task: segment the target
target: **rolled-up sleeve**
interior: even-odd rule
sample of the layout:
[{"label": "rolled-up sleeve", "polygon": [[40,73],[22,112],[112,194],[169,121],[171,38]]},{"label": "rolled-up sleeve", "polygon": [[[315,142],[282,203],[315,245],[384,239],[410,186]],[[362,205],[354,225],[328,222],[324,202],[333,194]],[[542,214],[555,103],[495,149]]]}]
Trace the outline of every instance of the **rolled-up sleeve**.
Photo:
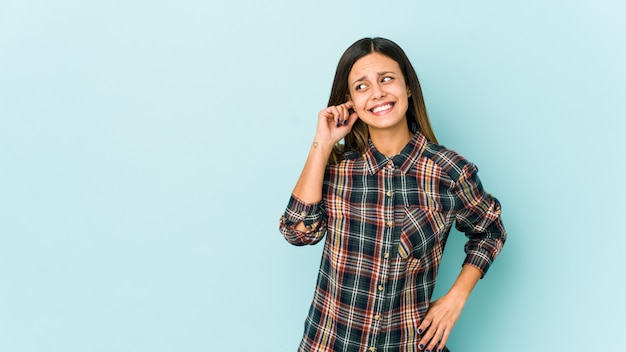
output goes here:
[{"label": "rolled-up sleeve", "polygon": [[464,167],[456,186],[458,196],[463,204],[463,208],[456,215],[456,228],[467,236],[468,240],[465,246],[466,257],[463,264],[470,264],[481,270],[484,275],[501,250],[506,240],[506,231],[501,220],[501,206],[498,200],[490,194],[486,193],[477,175],[478,169],[474,164],[469,163]]},{"label": "rolled-up sleeve", "polygon": [[[284,212],[280,219],[279,229],[287,241],[292,244],[297,246],[314,244],[320,241],[325,235],[327,227],[327,222],[322,202],[312,203],[306,203],[292,195]],[[308,231],[301,231],[296,229],[296,226],[302,222]]]}]

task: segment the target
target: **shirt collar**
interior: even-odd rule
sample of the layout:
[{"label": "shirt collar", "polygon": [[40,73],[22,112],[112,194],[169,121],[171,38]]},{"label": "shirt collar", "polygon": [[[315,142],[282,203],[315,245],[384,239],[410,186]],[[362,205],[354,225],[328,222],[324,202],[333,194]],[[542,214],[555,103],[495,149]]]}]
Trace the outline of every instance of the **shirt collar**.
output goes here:
[{"label": "shirt collar", "polygon": [[363,156],[365,160],[367,170],[370,175],[377,173],[381,168],[388,164],[390,160],[394,162],[392,163],[405,175],[411,167],[421,156],[427,145],[427,141],[424,135],[418,130],[404,148],[400,152],[400,153],[391,158],[389,158],[377,150],[370,138],[369,146]]}]

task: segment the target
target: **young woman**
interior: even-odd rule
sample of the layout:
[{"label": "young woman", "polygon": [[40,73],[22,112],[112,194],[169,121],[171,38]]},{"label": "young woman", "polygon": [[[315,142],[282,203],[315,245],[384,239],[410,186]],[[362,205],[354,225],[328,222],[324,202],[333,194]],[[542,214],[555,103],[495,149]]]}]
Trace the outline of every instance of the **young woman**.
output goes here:
[{"label": "young woman", "polygon": [[[404,51],[392,41],[381,38],[365,38],[356,42],[347,49],[339,61],[328,106],[318,114],[317,128],[308,157],[280,222],[280,231],[290,243],[297,245],[316,244],[326,235],[317,284],[299,351],[336,352],[447,351],[446,342],[475,284],[484,275],[504,244],[506,236],[501,220],[499,202],[484,190],[474,165],[455,152],[438,145],[428,119],[418,78]],[[446,294],[435,301],[431,299],[446,240],[453,224],[467,236],[466,257],[458,278]]]}]

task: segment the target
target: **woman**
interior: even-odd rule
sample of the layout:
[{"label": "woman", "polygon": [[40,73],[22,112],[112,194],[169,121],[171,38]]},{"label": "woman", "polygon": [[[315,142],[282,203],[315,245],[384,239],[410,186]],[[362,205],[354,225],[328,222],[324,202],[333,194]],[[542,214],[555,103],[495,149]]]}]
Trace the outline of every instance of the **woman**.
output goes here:
[{"label": "woman", "polygon": [[[438,145],[428,119],[418,78],[404,51],[392,41],[381,38],[364,38],[348,48],[339,61],[328,106],[319,113],[316,133],[305,164],[280,223],[280,231],[290,243],[297,245],[316,244],[326,235],[317,284],[299,351],[447,351],[446,342],[475,284],[484,275],[504,244],[506,236],[501,220],[499,202],[484,190],[477,176],[477,168],[455,152]],[[467,236],[466,257],[459,276],[447,293],[435,301],[430,301],[447,236],[453,224]]]}]

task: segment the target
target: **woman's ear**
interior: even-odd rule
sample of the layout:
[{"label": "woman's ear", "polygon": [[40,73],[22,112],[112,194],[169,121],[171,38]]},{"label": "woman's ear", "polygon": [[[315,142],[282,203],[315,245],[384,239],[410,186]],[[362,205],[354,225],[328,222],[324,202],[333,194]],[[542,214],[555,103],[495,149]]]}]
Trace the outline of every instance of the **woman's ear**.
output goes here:
[{"label": "woman's ear", "polygon": [[345,97],[346,101],[346,102],[348,101],[352,101],[350,100],[352,99],[349,93],[348,94],[347,93]]},{"label": "woman's ear", "polygon": [[407,97],[411,97],[412,95],[410,88],[407,86]]}]

